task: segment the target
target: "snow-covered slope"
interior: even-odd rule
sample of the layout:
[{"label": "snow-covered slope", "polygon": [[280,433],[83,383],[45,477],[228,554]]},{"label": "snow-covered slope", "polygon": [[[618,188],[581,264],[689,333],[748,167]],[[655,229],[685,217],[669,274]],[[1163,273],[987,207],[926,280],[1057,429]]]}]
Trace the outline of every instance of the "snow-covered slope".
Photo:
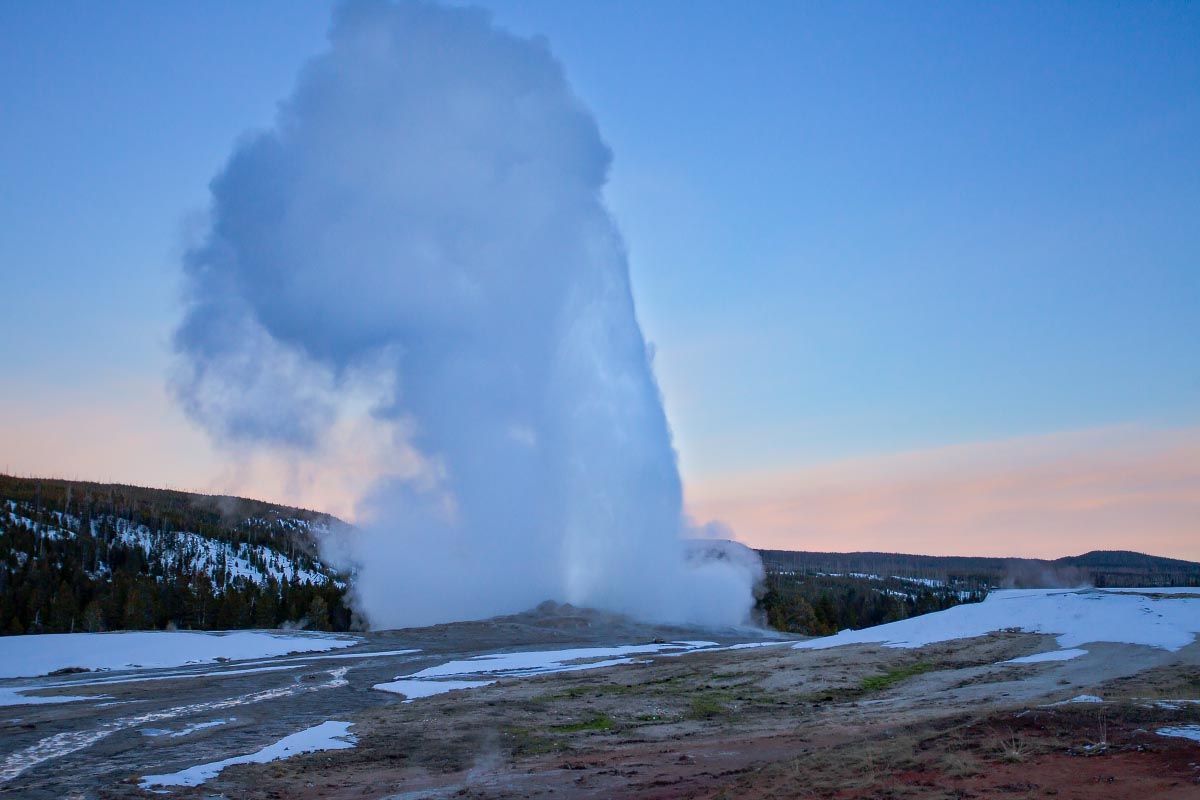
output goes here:
[{"label": "snow-covered slope", "polygon": [[1052,590],[995,590],[981,603],[958,606],[944,611],[856,631],[844,631],[836,635],[798,643],[796,649],[817,649],[862,643],[882,644],[889,647],[913,648],[946,641],[976,637],[999,631],[1012,630],[1055,635],[1060,648],[1073,648],[1096,641],[1136,644],[1176,651],[1194,642],[1200,631],[1200,597],[1176,596],[1149,596],[1157,590],[1143,590],[1148,594],[1138,594],[1126,589],[1116,592],[1092,589]]},{"label": "snow-covered slope", "polygon": [[151,531],[146,525],[134,525],[126,520],[109,518],[116,530],[119,540],[128,545],[137,547],[148,557],[157,554],[166,570],[201,571],[225,580],[218,585],[224,585],[241,578],[260,585],[272,578],[280,582],[297,581],[304,584],[323,585],[334,580],[320,561],[286,554],[264,545],[254,545],[244,542],[235,544],[188,532]]},{"label": "snow-covered slope", "polygon": [[[69,539],[81,534],[103,539],[110,549],[114,544],[137,549],[154,570],[164,573],[208,574],[217,592],[240,581],[262,585],[272,579],[280,583],[297,583],[317,586],[329,584],[344,585],[329,567],[294,547],[286,549],[243,541],[237,542],[187,531],[152,530],[149,526],[111,515],[85,520],[57,511],[44,512],[42,521],[35,520],[33,510],[11,501],[4,501],[4,521],[7,526],[22,528],[48,540]],[[327,533],[327,527],[304,519],[250,518],[241,526],[248,531],[301,532],[315,538]],[[95,578],[111,574],[110,565],[102,560],[93,564],[88,576]],[[32,554],[14,551],[11,556],[22,564]]]}]

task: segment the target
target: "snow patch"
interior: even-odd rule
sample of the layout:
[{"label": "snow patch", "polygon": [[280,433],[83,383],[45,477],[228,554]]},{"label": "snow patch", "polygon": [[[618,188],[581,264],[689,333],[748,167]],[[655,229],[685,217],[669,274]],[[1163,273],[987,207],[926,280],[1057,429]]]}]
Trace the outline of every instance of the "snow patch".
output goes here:
[{"label": "snow patch", "polygon": [[190,734],[200,730],[223,725],[236,721],[236,716],[227,718],[192,724],[178,731],[173,732],[167,729],[146,728],[139,731],[145,736],[151,737],[166,736],[169,738],[179,738]]},{"label": "snow patch", "polygon": [[[397,677],[395,681],[374,685],[375,689],[407,695],[408,701],[458,689],[476,688],[494,683],[499,679],[604,668],[635,663],[629,655],[648,654],[678,655],[688,652],[704,652],[715,648],[716,643],[707,641],[688,641],[671,643],[581,648],[546,651],[528,651],[482,655],[463,660],[452,661],[411,674]],[[477,679],[448,681],[443,679],[465,677]]]},{"label": "snow patch", "polygon": [[101,699],[108,696],[28,696],[23,693],[45,687],[35,687],[11,688],[0,688],[0,707],[26,705],[62,703]]},{"label": "snow patch", "polygon": [[382,683],[374,685],[374,689],[403,695],[407,698],[403,702],[412,702],[413,700],[458,690],[478,688],[496,683],[496,680],[478,680],[474,681],[456,680],[422,680],[400,679],[392,682]]},{"label": "snow patch", "polygon": [[187,664],[215,662],[219,659],[241,660],[299,652],[324,651],[359,644],[358,638],[306,632],[240,631],[229,632],[153,631],[142,632],[49,634],[0,637],[0,678],[37,676],[72,667],[100,670],[179,667]]},{"label": "snow patch", "polygon": [[1182,726],[1165,727],[1155,730],[1158,735],[1166,737],[1183,738],[1198,742],[1200,742],[1200,725],[1186,725]]},{"label": "snow patch", "polygon": [[[679,643],[580,648],[552,651],[529,651],[482,655],[459,661],[453,661],[423,670],[406,677],[417,679],[481,674],[517,677],[594,668],[612,665],[613,657],[660,652],[664,650],[694,650],[700,647],[715,644],[711,642],[695,643]],[[622,663],[627,663],[627,659],[616,659]]]},{"label": "snow patch", "polygon": [[1073,590],[1043,590],[994,590],[983,602],[957,606],[946,610],[857,631],[844,631],[836,635],[794,644],[797,649],[820,649],[852,644],[881,644],[888,647],[915,648],[946,641],[971,638],[1006,630],[1056,635],[1060,648],[1073,648],[1093,642],[1111,642],[1141,645],[1176,651],[1192,643],[1200,631],[1200,598],[1182,597],[1150,597],[1129,592],[1116,593],[1089,589]]},{"label": "snow patch", "polygon": [[1094,695],[1082,694],[1070,699],[1061,701],[1054,703],[1048,705],[1053,706],[1060,706],[1074,704],[1093,704],[1106,702],[1101,698]]},{"label": "snow patch", "polygon": [[722,651],[729,650],[734,650],[751,649],[763,647],[775,646],[793,643],[788,640],[780,640],[776,641],[765,641],[741,643],[713,649]]},{"label": "snow patch", "polygon": [[1064,661],[1073,659],[1087,654],[1088,650],[1074,648],[1072,649],[1067,649],[1040,653],[1008,660],[1000,663],[1007,664],[1023,664]]},{"label": "snow patch", "polygon": [[168,786],[197,786],[214,777],[226,768],[237,764],[266,763],[308,753],[332,750],[350,749],[356,746],[356,739],[348,731],[353,723],[340,721],[328,721],[288,736],[254,753],[194,766],[174,773],[145,776],[139,785],[144,789]]},{"label": "snow patch", "polygon": [[1181,710],[1190,705],[1196,704],[1200,705],[1200,700],[1184,699],[1169,699],[1167,700],[1159,700],[1154,702],[1152,706],[1166,710]]},{"label": "snow patch", "polygon": [[46,737],[26,748],[10,753],[0,761],[0,783],[8,782],[37,765],[85,749],[120,731],[176,718],[201,714],[307,693],[345,686],[348,682],[345,677],[348,668],[344,667],[329,671],[330,680],[319,684],[303,683],[210,702],[197,703],[120,718],[99,724],[96,728],[66,731]]},{"label": "snow patch", "polygon": [[34,685],[26,688],[50,689],[51,688],[100,686],[127,683],[137,683],[194,678],[222,677],[307,668],[310,664],[300,663],[283,666],[222,670],[157,673],[149,676],[141,675],[130,677],[119,677],[88,680],[63,681],[56,683]]}]

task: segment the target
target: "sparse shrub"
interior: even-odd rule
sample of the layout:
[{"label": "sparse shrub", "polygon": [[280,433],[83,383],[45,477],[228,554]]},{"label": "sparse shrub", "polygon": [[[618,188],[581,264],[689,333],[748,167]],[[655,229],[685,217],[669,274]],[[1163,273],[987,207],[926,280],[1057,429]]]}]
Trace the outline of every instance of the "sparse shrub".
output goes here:
[{"label": "sparse shrub", "polygon": [[1028,746],[1014,734],[1002,741],[999,747],[1000,756],[1002,760],[1008,763],[1021,763],[1027,760],[1030,754]]},{"label": "sparse shrub", "polygon": [[884,673],[863,678],[860,684],[860,689],[865,692],[881,691],[889,688],[895,684],[914,676],[922,674],[931,670],[933,666],[930,662],[922,661],[909,665],[900,667]]},{"label": "sparse shrub", "polygon": [[687,718],[695,720],[705,720],[728,714],[728,707],[711,696],[701,695],[692,699]]},{"label": "sparse shrub", "polygon": [[567,733],[572,732],[609,730],[614,727],[614,721],[609,715],[601,713],[596,715],[585,721],[563,725],[559,725],[553,726],[554,730]]},{"label": "sparse shrub", "polygon": [[962,753],[948,753],[941,758],[942,769],[945,775],[955,778],[967,778],[982,774],[981,762],[976,758]]}]

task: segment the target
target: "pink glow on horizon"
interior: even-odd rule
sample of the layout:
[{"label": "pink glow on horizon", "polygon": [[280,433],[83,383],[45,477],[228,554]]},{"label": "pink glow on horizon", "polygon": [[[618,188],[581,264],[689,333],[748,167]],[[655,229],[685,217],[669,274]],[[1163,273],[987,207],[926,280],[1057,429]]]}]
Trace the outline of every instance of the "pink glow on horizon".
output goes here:
[{"label": "pink glow on horizon", "polygon": [[742,541],[756,547],[819,551],[875,551],[954,555],[1024,556],[1053,558],[1102,549],[1122,549],[1200,561],[1200,428],[1157,430],[1129,427],[1055,434],[858,459],[808,468],[735,475],[688,484],[688,508],[696,519],[719,518],[731,525]]},{"label": "pink glow on horizon", "polygon": [[390,433],[360,419],[335,426],[328,443],[320,452],[233,452],[215,447],[206,435],[187,422],[157,382],[133,381],[108,387],[83,409],[77,398],[36,403],[0,402],[0,471],[16,475],[109,483],[121,483],[203,493],[241,496],[330,513],[351,522],[363,493],[381,473],[406,474],[418,469],[385,440]]},{"label": "pink glow on horizon", "polygon": [[[1045,435],[848,460],[810,467],[685,480],[689,512],[697,520],[720,519],[730,524],[742,542],[758,547],[826,551],[881,550],[939,554],[1056,557],[1100,549],[1126,549],[1200,561],[1200,428],[1150,429],[1131,426]],[[79,398],[20,403],[10,398],[0,402],[0,470],[25,475],[132,484],[240,495],[325,511],[352,521],[362,492],[382,468],[400,474],[415,469],[411,463],[382,465],[379,430],[347,427],[336,446],[317,457],[280,453],[243,458],[218,450],[174,408],[157,383],[136,383],[106,387],[84,411]]]}]

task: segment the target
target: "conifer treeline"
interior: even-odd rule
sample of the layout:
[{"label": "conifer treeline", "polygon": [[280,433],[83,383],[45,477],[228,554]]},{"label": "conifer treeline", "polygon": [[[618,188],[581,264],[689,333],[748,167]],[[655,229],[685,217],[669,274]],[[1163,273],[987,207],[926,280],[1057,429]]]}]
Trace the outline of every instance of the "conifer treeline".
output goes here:
[{"label": "conifer treeline", "polygon": [[818,575],[768,571],[765,589],[757,604],[767,624],[778,630],[809,635],[830,635],[846,629],[860,629],[946,609],[962,603],[982,601],[987,589],[978,586],[969,591],[949,586],[916,586],[899,579],[882,580],[848,575]]},{"label": "conifer treeline", "polygon": [[[177,628],[204,629],[273,628],[292,623],[319,630],[349,630],[352,620],[344,598],[345,590],[318,561],[311,527],[337,523],[326,515],[233,498],[220,498],[133,487],[0,477],[0,634]],[[184,531],[197,533],[223,544],[222,552],[239,553],[255,567],[265,568],[264,551],[273,561],[288,561],[298,569],[291,580],[266,579],[260,584],[245,576],[231,576],[223,555],[206,569],[190,570],[188,558],[180,558]],[[120,535],[118,520],[149,528],[150,551]],[[299,580],[302,571],[331,577],[319,586]]]}]

